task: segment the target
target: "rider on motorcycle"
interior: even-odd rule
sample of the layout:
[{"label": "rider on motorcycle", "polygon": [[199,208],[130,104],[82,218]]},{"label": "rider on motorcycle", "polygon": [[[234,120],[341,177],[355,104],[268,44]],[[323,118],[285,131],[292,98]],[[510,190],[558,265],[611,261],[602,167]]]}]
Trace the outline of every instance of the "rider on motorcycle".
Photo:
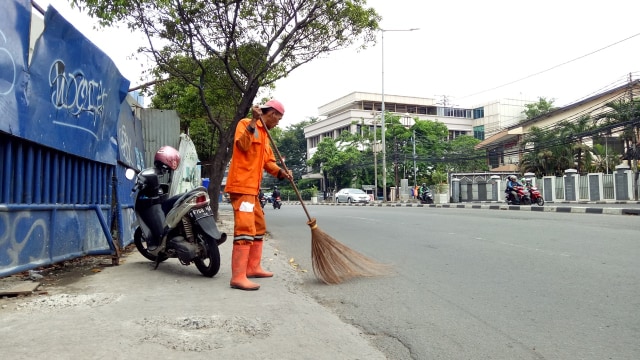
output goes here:
[{"label": "rider on motorcycle", "polygon": [[274,200],[280,197],[281,195],[280,190],[279,192],[277,185],[276,187],[275,185],[274,190],[272,193],[272,199]]},{"label": "rider on motorcycle", "polygon": [[426,184],[427,183],[422,183],[421,187],[418,190],[418,198],[422,200],[424,200],[426,199],[423,199],[423,195],[430,190],[428,188]]},{"label": "rider on motorcycle", "polygon": [[523,185],[518,182],[516,175],[511,175],[507,177],[506,189],[505,192],[509,194],[512,198],[515,204],[519,204],[519,199],[517,195],[517,192],[514,187],[517,186],[521,186]]}]

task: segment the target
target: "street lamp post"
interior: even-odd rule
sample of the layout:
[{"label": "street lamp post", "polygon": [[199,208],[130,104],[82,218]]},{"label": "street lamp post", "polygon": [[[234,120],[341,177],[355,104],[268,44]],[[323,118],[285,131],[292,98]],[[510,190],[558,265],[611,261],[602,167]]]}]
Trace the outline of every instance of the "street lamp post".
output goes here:
[{"label": "street lamp post", "polygon": [[373,119],[374,131],[374,143],[373,147],[374,163],[374,201],[377,201],[377,184],[378,186],[377,179],[377,141],[376,137],[377,129],[377,123],[375,119],[375,114]]},{"label": "street lamp post", "polygon": [[386,155],[385,132],[385,111],[384,88],[384,32],[406,32],[418,30],[420,29],[416,28],[412,28],[410,29],[380,29],[381,33],[381,38],[382,60],[381,64],[382,70],[382,80],[381,103],[381,120],[382,154],[382,165],[383,187],[383,202],[387,202],[387,190]]}]

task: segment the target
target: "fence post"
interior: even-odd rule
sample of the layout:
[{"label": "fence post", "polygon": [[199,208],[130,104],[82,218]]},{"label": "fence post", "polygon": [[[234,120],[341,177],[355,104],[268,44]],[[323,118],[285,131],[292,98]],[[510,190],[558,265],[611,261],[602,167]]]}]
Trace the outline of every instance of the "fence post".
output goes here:
[{"label": "fence post", "polygon": [[460,200],[460,195],[461,197],[460,190],[460,179],[456,178],[452,178],[454,179],[451,179],[451,187],[452,187],[451,191],[452,203],[458,203]]},{"label": "fence post", "polygon": [[614,174],[614,190],[615,200],[629,200],[633,198],[633,172],[631,171],[629,166],[625,164],[620,165],[616,166]]},{"label": "fence post", "polygon": [[579,176],[576,169],[565,169],[564,193],[565,201],[577,201],[578,199]]},{"label": "fence post", "polygon": [[545,176],[542,178],[543,186],[542,188],[543,192],[543,197],[546,202],[555,202],[556,200],[555,188],[556,186],[555,181],[556,183],[556,177],[554,176]]},{"label": "fence post", "polygon": [[587,183],[588,187],[589,201],[599,201],[603,199],[603,173],[587,173],[588,182]]},{"label": "fence post", "polygon": [[500,191],[501,189],[501,177],[497,175],[492,175],[490,179],[492,192],[491,197],[492,201],[497,201],[499,202],[503,200],[502,192]]}]

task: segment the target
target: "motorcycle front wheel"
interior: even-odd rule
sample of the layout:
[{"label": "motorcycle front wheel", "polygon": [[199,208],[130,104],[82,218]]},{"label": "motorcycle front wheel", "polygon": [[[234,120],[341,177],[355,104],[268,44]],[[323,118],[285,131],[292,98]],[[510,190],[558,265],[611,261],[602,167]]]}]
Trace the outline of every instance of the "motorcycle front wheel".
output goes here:
[{"label": "motorcycle front wheel", "polygon": [[206,256],[193,259],[194,263],[203,276],[208,277],[212,277],[216,275],[219,271],[220,267],[220,254],[218,246],[214,245],[215,246],[208,246],[208,251]]},{"label": "motorcycle front wheel", "polygon": [[536,201],[537,205],[542,206],[544,205],[544,199],[542,197],[538,197]]},{"label": "motorcycle front wheel", "polygon": [[[144,257],[150,260],[155,262],[158,257],[150,253],[147,249],[147,243],[145,238],[140,227],[135,229],[134,238],[134,242],[137,249]],[[158,262],[162,262],[168,259],[166,255],[161,255]]]}]

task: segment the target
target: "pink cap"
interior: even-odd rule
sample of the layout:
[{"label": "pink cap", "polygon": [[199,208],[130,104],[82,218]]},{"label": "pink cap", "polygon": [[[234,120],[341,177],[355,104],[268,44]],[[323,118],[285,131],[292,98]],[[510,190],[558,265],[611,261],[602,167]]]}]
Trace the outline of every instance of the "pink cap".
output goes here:
[{"label": "pink cap", "polygon": [[279,100],[272,99],[268,101],[263,105],[259,107],[263,109],[268,108],[272,108],[279,112],[280,114],[284,115],[284,107],[281,102],[277,101]]}]

